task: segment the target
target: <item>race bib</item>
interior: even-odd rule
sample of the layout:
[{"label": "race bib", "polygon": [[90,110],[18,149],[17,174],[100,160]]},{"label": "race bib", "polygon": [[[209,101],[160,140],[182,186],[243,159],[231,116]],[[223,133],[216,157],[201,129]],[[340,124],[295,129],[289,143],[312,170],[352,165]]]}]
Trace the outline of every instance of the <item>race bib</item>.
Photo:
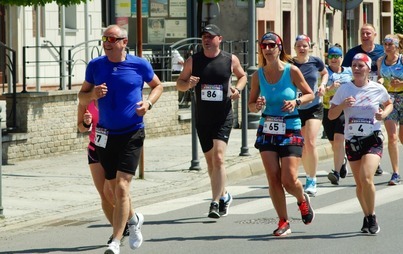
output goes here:
[{"label": "race bib", "polygon": [[201,99],[204,101],[223,101],[223,87],[222,85],[218,85],[202,84],[201,87]]},{"label": "race bib", "polygon": [[378,76],[376,72],[371,71],[369,74],[369,78],[368,76],[369,80],[379,83],[378,82]]},{"label": "race bib", "polygon": [[284,135],[286,132],[286,125],[283,117],[279,117],[269,116],[265,118],[265,119],[263,127],[263,133],[275,135]]},{"label": "race bib", "polygon": [[107,143],[108,135],[108,130],[103,128],[97,127],[96,126],[95,137],[95,145],[99,147],[105,148]]},{"label": "race bib", "polygon": [[350,118],[349,120],[348,131],[350,135],[357,136],[367,136],[373,133],[373,127],[374,127],[373,123],[373,119],[363,118]]}]

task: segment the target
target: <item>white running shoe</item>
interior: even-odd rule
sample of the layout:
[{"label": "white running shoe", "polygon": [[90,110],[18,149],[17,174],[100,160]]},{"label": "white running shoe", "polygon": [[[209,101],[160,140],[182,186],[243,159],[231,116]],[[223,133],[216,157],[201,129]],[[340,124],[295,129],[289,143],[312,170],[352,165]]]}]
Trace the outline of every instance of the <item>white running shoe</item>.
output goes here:
[{"label": "white running shoe", "polygon": [[306,178],[306,182],[304,190],[305,194],[306,193],[311,197],[317,196],[316,195],[317,191],[316,184],[316,178],[317,177],[313,178],[307,176]]},{"label": "white running shoe", "polygon": [[119,254],[120,252],[120,243],[119,243],[112,241],[108,246],[107,250],[103,253],[106,254]]},{"label": "white running shoe", "polygon": [[136,225],[130,225],[129,223],[129,232],[130,232],[129,236],[129,240],[130,248],[132,249],[136,249],[140,247],[143,241],[143,237],[141,231],[141,227],[144,222],[144,216],[140,213],[136,213],[135,215],[137,216],[138,222]]}]

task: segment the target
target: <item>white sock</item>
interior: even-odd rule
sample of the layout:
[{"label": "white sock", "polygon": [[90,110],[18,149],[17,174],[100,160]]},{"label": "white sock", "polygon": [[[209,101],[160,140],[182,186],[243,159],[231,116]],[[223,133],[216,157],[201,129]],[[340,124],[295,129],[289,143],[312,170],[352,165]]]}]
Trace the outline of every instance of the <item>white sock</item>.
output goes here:
[{"label": "white sock", "polygon": [[128,224],[133,225],[137,225],[138,221],[138,218],[136,214],[134,214],[134,215],[130,220],[129,218]]},{"label": "white sock", "polygon": [[229,196],[227,191],[225,194],[225,195],[220,198],[221,199],[225,201],[223,202],[227,202],[229,200]]}]

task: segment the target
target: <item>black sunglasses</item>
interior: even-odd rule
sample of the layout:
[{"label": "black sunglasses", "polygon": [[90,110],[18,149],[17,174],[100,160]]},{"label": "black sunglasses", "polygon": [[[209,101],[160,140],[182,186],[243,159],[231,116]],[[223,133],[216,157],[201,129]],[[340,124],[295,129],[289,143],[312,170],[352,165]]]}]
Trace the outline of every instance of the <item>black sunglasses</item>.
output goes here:
[{"label": "black sunglasses", "polygon": [[105,42],[107,41],[111,43],[115,43],[121,40],[125,39],[126,38],[121,38],[106,36],[102,36],[102,41]]},{"label": "black sunglasses", "polygon": [[266,49],[268,48],[273,49],[277,47],[277,44],[275,43],[260,43],[260,48],[262,49]]}]

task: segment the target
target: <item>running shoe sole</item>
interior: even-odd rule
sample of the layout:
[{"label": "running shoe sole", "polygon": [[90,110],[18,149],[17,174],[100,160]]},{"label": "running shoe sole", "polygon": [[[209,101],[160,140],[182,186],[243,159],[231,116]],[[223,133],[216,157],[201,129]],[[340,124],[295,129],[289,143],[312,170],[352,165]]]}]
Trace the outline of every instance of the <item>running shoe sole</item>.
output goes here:
[{"label": "running shoe sole", "polygon": [[275,232],[279,230],[274,230],[276,231],[272,234],[275,236],[280,237],[284,237],[292,233],[290,228],[287,229],[287,230],[280,234],[279,234]]},{"label": "running shoe sole", "polygon": [[331,171],[328,175],[328,178],[331,183],[331,184],[338,185],[339,185],[339,180],[336,175],[332,172]]},{"label": "running shoe sole", "polygon": [[208,216],[210,218],[219,219],[220,218],[220,214],[214,211],[213,211],[209,213]]}]

